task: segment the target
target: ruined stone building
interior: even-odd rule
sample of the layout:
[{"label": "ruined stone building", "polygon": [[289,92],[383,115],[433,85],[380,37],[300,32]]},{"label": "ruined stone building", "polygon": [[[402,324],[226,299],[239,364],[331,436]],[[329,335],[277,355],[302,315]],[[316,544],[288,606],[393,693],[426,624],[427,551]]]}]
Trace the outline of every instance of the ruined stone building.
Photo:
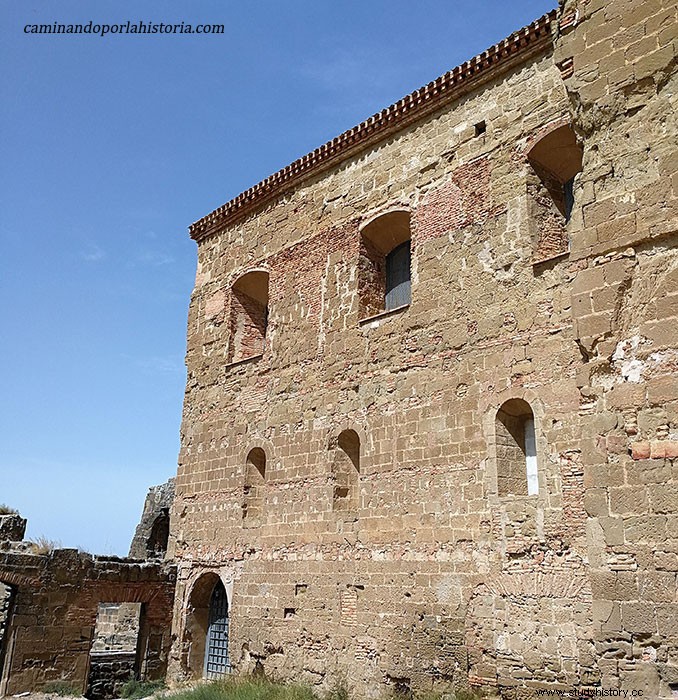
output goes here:
[{"label": "ruined stone building", "polygon": [[170,674],[173,681],[255,670],[326,687],[341,678],[363,698],[378,697],[385,687],[402,691],[472,685],[496,688],[507,698],[527,697],[538,688],[641,688],[651,698],[678,693],[678,566],[676,374],[677,301],[676,4],[673,0],[568,0],[552,12],[278,172],[198,221],[189,229],[198,246],[198,267],[188,321],[187,387],[169,547],[178,567]]},{"label": "ruined stone building", "polygon": [[152,680],[165,678],[171,638],[171,618],[176,577],[174,564],[163,561],[168,538],[167,515],[173,493],[172,480],[166,484],[152,488],[147,497],[141,521],[136,531],[129,558],[94,556],[76,549],[52,548],[49,544],[24,541],[26,521],[17,514],[0,515],[0,697],[34,690],[67,690],[94,700],[119,697],[122,686],[131,678]]}]

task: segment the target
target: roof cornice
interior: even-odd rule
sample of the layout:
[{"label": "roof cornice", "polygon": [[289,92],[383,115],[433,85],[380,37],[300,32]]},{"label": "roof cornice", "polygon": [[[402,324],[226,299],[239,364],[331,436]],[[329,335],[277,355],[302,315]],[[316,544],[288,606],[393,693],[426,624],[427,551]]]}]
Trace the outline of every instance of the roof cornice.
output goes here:
[{"label": "roof cornice", "polygon": [[189,227],[190,236],[197,241],[203,240],[224,226],[241,220],[254,210],[310,177],[323,172],[353,155],[403,129],[507,70],[550,47],[552,43],[552,29],[557,17],[557,10],[553,10],[510,36],[374,115],[273,174],[199,220]]}]

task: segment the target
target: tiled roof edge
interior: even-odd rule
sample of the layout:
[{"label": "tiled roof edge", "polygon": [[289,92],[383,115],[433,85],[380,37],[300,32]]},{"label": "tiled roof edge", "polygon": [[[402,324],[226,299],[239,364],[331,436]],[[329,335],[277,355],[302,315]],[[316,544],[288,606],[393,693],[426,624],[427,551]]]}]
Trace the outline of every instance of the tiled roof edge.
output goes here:
[{"label": "tiled roof edge", "polygon": [[382,140],[394,131],[399,130],[474,88],[496,67],[550,45],[552,26],[556,19],[557,10],[553,10],[496,44],[355,126],[273,174],[200,219],[189,227],[190,236],[197,241],[204,239],[221,227],[241,219],[256,207],[276,197],[291,186],[334,165],[370,144]]}]

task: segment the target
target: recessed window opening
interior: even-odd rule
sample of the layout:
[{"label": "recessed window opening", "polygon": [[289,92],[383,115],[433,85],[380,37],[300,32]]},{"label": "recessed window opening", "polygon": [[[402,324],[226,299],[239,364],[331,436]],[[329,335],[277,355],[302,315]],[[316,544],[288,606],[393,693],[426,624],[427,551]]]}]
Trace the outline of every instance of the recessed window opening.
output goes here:
[{"label": "recessed window opening", "polygon": [[243,491],[243,504],[242,508],[243,524],[250,527],[254,527],[259,525],[263,514],[264,492],[266,465],[266,454],[262,448],[254,448],[248,453],[245,469],[245,479]]},{"label": "recessed window opening", "polygon": [[573,187],[575,175],[582,170],[583,151],[577,140],[572,128],[568,125],[563,125],[549,133],[533,145],[528,154],[528,160],[551,199],[554,206],[566,221],[570,219],[574,204],[574,194]]},{"label": "recessed window opening", "polygon": [[477,137],[485,133],[486,133],[486,123],[484,120],[474,125],[476,126],[474,128],[475,132],[475,136]]},{"label": "recessed window opening", "polygon": [[360,438],[354,430],[345,430],[338,435],[332,468],[332,473],[334,482],[333,495],[333,510],[356,514],[359,508],[360,486],[359,480],[360,472]]},{"label": "recessed window opening", "polygon": [[538,495],[539,491],[535,427],[534,415],[528,403],[520,399],[511,399],[503,404],[497,413],[495,423],[498,496],[517,495]]},{"label": "recessed window opening", "polygon": [[410,214],[406,211],[394,211],[383,215],[366,225],[361,233],[361,242],[358,269],[358,277],[360,297],[360,317],[367,317],[408,305],[411,300],[411,245]]},{"label": "recessed window opening", "polygon": [[268,323],[269,283],[269,274],[264,271],[252,271],[240,277],[233,285],[231,297],[229,362],[235,362],[261,355],[264,351],[266,331]]}]

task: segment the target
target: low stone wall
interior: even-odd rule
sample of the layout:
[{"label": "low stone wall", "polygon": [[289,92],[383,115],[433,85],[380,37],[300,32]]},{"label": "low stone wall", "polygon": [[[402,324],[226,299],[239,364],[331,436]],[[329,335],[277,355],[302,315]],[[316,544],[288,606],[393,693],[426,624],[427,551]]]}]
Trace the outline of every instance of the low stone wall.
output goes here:
[{"label": "low stone wall", "polygon": [[92,653],[90,657],[90,663],[88,675],[86,697],[91,700],[106,700],[110,698],[116,698],[121,696],[121,690],[124,684],[135,676],[136,652],[104,652],[102,653]]},{"label": "low stone wall", "polygon": [[[7,655],[0,686],[0,696],[39,690],[49,681],[63,680],[84,694],[87,685],[90,652],[94,639],[99,603],[136,603],[142,606],[138,647],[144,650],[143,658],[139,658],[137,672],[144,679],[164,678],[170,641],[171,612],[174,594],[175,572],[173,566],[159,563],[133,561],[114,557],[95,557],[70,549],[61,549],[45,555],[10,552],[0,552],[0,582],[11,585],[15,595],[7,636],[11,635],[12,643]],[[123,672],[119,667],[114,673]]]}]

